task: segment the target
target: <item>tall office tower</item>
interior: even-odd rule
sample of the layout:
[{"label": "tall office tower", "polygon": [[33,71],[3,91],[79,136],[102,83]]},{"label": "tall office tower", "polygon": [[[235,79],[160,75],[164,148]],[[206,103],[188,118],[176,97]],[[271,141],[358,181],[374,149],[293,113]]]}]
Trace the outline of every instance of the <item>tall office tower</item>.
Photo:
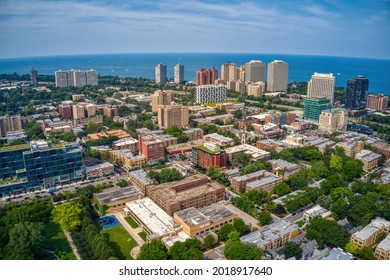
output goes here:
[{"label": "tall office tower", "polygon": [[175,65],[174,70],[174,82],[180,84],[178,83],[182,83],[184,80],[184,65],[183,65],[179,63]]},{"label": "tall office tower", "polygon": [[368,92],[369,80],[364,76],[358,75],[358,76],[354,78],[347,81],[346,95],[345,106],[346,109],[354,110],[358,110],[363,109],[366,107],[366,97]]},{"label": "tall office tower", "polygon": [[86,71],[85,73],[85,71],[75,70],[77,71],[73,71],[73,85],[77,87],[81,87],[87,85]]},{"label": "tall office tower", "polygon": [[173,91],[169,90],[164,91],[158,90],[156,90],[152,96],[152,112],[158,112],[158,106],[163,105],[171,105],[171,104],[173,101]]},{"label": "tall office tower", "polygon": [[91,69],[91,70],[84,71],[86,72],[86,81],[87,85],[98,85],[98,74],[96,70]]},{"label": "tall office tower", "polygon": [[180,128],[183,127],[188,127],[189,125],[189,111],[188,107],[179,105],[160,105],[158,108],[158,125],[162,127],[167,128],[174,125]]},{"label": "tall office tower", "polygon": [[345,109],[343,108],[331,108],[333,109],[329,109],[322,111],[319,117],[319,127],[318,125],[319,130],[320,130],[332,133],[335,131],[344,131],[346,130],[347,120],[347,114]]},{"label": "tall office tower", "polygon": [[6,137],[7,132],[11,132],[15,131],[22,130],[21,118],[20,114],[11,116],[8,115],[0,117],[0,137]]},{"label": "tall office tower", "polygon": [[36,69],[35,71],[34,67],[31,71],[31,81],[33,85],[34,86],[38,86],[38,74]]},{"label": "tall office tower", "polygon": [[319,121],[319,117],[321,112],[323,111],[331,108],[330,101],[329,99],[323,98],[305,98],[304,101],[304,115],[303,115],[305,119],[310,120],[317,122]]},{"label": "tall office tower", "polygon": [[159,63],[161,64],[157,64],[155,68],[155,77],[156,83],[161,84],[166,83],[168,81],[167,76],[167,66],[165,64]]},{"label": "tall office tower", "polygon": [[232,63],[226,63],[221,65],[221,79],[226,83],[229,81],[237,81],[239,77],[239,73],[236,64]]},{"label": "tall office tower", "polygon": [[312,75],[311,79],[308,83],[307,92],[308,97],[311,98],[317,98],[324,97],[330,100],[331,104],[333,104],[334,97],[335,79],[335,78],[332,73],[328,74],[316,73],[315,71],[314,75]]},{"label": "tall office tower", "polygon": [[197,86],[204,85],[208,85],[213,84],[216,82],[214,81],[218,79],[218,70],[213,67],[212,69],[208,69],[202,68],[196,72],[196,84]]},{"label": "tall office tower", "polygon": [[388,96],[384,96],[383,94],[379,94],[377,95],[368,95],[367,100],[367,104],[366,108],[374,110],[386,110],[388,107],[388,103],[389,99]]},{"label": "tall office tower", "polygon": [[67,87],[68,85],[67,76],[67,71],[62,71],[60,70],[55,72],[55,77],[56,87]]},{"label": "tall office tower", "polygon": [[218,102],[225,101],[226,99],[226,86],[224,85],[204,85],[200,86],[196,86],[196,103],[201,104],[206,104],[214,102]]},{"label": "tall office tower", "polygon": [[268,62],[267,84],[267,90],[271,92],[275,92],[280,91],[286,92],[287,91],[288,79],[288,64],[285,62],[281,60],[275,60],[269,63]]},{"label": "tall office tower", "polygon": [[236,83],[238,82],[234,81],[228,81],[226,84],[227,90],[235,91],[236,89]]},{"label": "tall office tower", "polygon": [[265,77],[265,64],[259,60],[251,60],[251,61],[245,64],[245,82],[256,82],[263,81],[264,83]]}]

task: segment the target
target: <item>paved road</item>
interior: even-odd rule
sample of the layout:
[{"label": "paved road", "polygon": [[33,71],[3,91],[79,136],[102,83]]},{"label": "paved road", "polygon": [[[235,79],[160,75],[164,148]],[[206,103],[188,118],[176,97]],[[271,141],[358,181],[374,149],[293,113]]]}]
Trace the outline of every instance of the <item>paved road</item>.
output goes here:
[{"label": "paved road", "polygon": [[259,221],[255,218],[244,212],[238,208],[231,204],[226,204],[226,207],[233,211],[234,212],[238,213],[239,217],[248,225],[250,225],[253,227],[258,227],[258,225]]},{"label": "paved road", "polygon": [[[108,178],[104,178],[92,180],[88,180],[61,186],[55,187],[59,190],[54,193],[58,194],[63,192],[68,191],[72,192],[80,188],[82,188],[90,184],[95,185],[102,184],[115,183],[123,179],[127,179],[127,174],[117,174]],[[10,201],[17,202],[35,198],[42,198],[50,196],[47,190],[39,190],[35,191],[1,198],[0,201],[0,205],[7,203],[6,199],[10,199]]]}]

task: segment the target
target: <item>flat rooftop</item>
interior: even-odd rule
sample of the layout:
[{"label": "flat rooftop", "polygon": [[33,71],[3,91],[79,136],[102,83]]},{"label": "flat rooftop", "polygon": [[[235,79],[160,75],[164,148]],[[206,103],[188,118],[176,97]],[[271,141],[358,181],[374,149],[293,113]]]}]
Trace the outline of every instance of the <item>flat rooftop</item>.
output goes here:
[{"label": "flat rooftop", "polygon": [[261,229],[244,236],[240,237],[241,242],[255,244],[259,248],[263,247],[266,244],[273,240],[280,238],[280,236],[293,232],[299,229],[298,225],[288,220],[284,219],[280,219],[265,227]]},{"label": "flat rooftop", "polygon": [[129,199],[134,198],[139,196],[143,196],[143,195],[138,189],[133,186],[122,187],[115,187],[107,189],[100,193],[96,193],[95,196],[99,201],[101,204],[106,205],[113,202]]},{"label": "flat rooftop", "polygon": [[213,134],[208,134],[203,137],[205,138],[209,138],[213,139],[222,143],[228,143],[234,140],[232,138],[223,136],[216,133],[211,133]]},{"label": "flat rooftop", "polygon": [[265,177],[262,178],[258,180],[248,183],[246,186],[247,189],[256,189],[261,187],[265,185],[266,185],[280,181],[281,181],[281,178],[277,176],[272,174],[272,175]]},{"label": "flat rooftop", "polygon": [[162,242],[169,248],[173,246],[175,242],[185,242],[186,240],[192,238],[186,234],[186,233],[182,231],[183,232],[179,232],[177,235],[173,236],[168,236],[161,239]]},{"label": "flat rooftop", "polygon": [[137,170],[129,171],[129,174],[136,178],[136,179],[144,185],[147,185],[152,184],[152,180],[150,179],[145,171],[141,169]]},{"label": "flat rooftop", "polygon": [[159,207],[150,199],[147,197],[142,199],[129,202],[126,203],[126,206],[151,232],[160,236],[171,235],[175,235],[177,231],[181,228],[181,225]]},{"label": "flat rooftop", "polygon": [[148,187],[157,197],[163,200],[168,201],[172,204],[192,198],[203,194],[205,195],[220,189],[224,189],[224,187],[219,184],[215,182],[204,183],[194,187],[184,190],[178,191],[180,192],[175,191],[175,187],[179,187],[186,182],[193,181],[198,177],[198,179],[203,179],[199,176],[205,177],[206,176],[197,174],[195,175],[189,176],[179,181],[156,185],[152,185]]},{"label": "flat rooftop", "polygon": [[113,169],[113,165],[111,163],[107,162],[101,162],[103,163],[99,163],[95,165],[90,166],[86,166],[86,170],[87,172],[91,170],[94,170],[102,168],[110,168],[112,167]]},{"label": "flat rooftop", "polygon": [[353,256],[349,253],[346,252],[340,248],[333,248],[326,257],[324,257],[320,260],[352,260],[353,258]]},{"label": "flat rooftop", "polygon": [[377,248],[380,249],[387,251],[390,251],[390,234],[388,234],[387,237],[378,244]]},{"label": "flat rooftop", "polygon": [[236,213],[232,211],[224,205],[220,203],[212,203],[214,204],[198,209],[192,207],[176,212],[175,211],[175,215],[182,219],[188,225],[192,226],[209,221],[212,223],[216,223],[230,217],[237,215]]},{"label": "flat rooftop", "polygon": [[361,240],[365,240],[369,238],[377,231],[384,227],[390,227],[390,222],[382,218],[377,218],[373,220],[368,225],[361,230],[355,233],[355,237],[360,239]]}]

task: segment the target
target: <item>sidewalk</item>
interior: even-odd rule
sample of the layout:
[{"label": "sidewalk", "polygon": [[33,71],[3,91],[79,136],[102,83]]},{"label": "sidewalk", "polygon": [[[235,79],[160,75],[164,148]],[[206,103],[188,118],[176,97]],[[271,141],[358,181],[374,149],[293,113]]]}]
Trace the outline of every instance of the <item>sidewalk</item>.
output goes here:
[{"label": "sidewalk", "polygon": [[122,225],[128,232],[131,236],[138,244],[140,246],[141,246],[146,242],[137,234],[143,231],[142,227],[140,227],[133,229],[126,221],[122,212],[121,212],[114,213],[115,216]]}]

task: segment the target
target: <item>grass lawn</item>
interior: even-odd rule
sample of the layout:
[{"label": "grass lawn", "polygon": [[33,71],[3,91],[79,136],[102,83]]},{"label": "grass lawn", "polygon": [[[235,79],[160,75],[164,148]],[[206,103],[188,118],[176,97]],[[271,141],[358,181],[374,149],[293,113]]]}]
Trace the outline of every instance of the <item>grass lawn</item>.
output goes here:
[{"label": "grass lawn", "polygon": [[138,234],[146,243],[147,234],[143,231],[141,232],[139,232]]},{"label": "grass lawn", "polygon": [[244,102],[232,101],[224,101],[222,102],[214,102],[206,104],[205,105],[205,106],[210,107],[211,107],[215,108],[217,104],[227,104],[225,103],[238,104],[242,103]]},{"label": "grass lawn", "polygon": [[132,217],[128,216],[126,217],[125,218],[125,219],[132,228],[138,228],[139,226],[137,222],[135,221],[134,220]]},{"label": "grass lawn", "polygon": [[[45,236],[44,244],[48,246],[48,250],[52,251],[62,260],[77,260],[62,230],[58,224],[53,222],[45,224],[44,230]],[[56,259],[53,255],[51,259]]]},{"label": "grass lawn", "polygon": [[138,244],[129,234],[122,226],[120,226],[109,229],[101,231],[106,235],[108,236],[109,241],[110,245],[114,250],[118,258],[124,260],[129,260],[133,259],[130,253],[132,249],[138,245]]}]

